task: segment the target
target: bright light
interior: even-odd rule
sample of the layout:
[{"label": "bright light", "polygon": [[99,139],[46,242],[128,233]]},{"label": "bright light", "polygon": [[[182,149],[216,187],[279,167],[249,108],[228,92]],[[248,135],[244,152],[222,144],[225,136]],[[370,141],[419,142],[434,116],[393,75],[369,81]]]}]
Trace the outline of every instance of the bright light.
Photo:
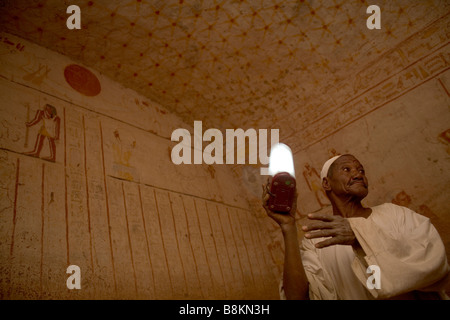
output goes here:
[{"label": "bright light", "polygon": [[290,174],[295,178],[295,174],[293,158],[292,152],[290,148],[286,145],[281,143],[279,143],[272,146],[270,155],[269,170],[269,175],[273,176],[280,172],[286,172]]}]

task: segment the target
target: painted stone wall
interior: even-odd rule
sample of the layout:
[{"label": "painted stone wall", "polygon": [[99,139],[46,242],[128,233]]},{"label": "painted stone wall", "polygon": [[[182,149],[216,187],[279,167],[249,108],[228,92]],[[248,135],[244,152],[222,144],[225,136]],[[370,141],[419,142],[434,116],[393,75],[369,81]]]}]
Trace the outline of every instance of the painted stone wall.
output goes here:
[{"label": "painted stone wall", "polygon": [[[448,198],[450,187],[450,60],[449,31],[450,18],[447,14],[411,37],[400,41],[397,47],[387,53],[379,60],[373,61],[339,86],[340,92],[329,92],[333,105],[307,126],[293,115],[280,124],[280,140],[293,148],[299,196],[298,205],[298,220],[299,226],[307,213],[319,211],[329,212],[331,207],[322,189],[319,176],[323,163],[334,155],[350,153],[356,156],[365,167],[369,182],[369,194],[364,203],[369,206],[390,202],[405,206],[430,218],[441,235],[450,260],[450,208]],[[248,166],[233,168],[241,177],[255,208],[260,205],[261,179],[258,168]],[[268,219],[260,209],[260,220],[271,229],[268,239],[278,274],[281,274],[283,263],[283,248],[281,234],[278,227]]]},{"label": "painted stone wall", "polygon": [[[175,166],[169,157],[175,143],[170,140],[172,131],[178,128],[193,129],[158,105],[65,57],[6,33],[0,33],[0,298],[6,299],[278,299],[277,283],[269,250],[263,239],[265,228],[255,216],[233,172],[226,166],[191,165]],[[78,265],[81,271],[81,289],[69,290],[66,285],[68,265]]]}]

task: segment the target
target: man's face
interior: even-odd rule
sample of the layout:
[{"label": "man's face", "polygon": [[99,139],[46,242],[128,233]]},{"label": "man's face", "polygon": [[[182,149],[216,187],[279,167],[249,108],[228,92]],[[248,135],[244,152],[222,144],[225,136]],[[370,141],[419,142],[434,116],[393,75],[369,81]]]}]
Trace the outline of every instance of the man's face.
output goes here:
[{"label": "man's face", "polygon": [[344,195],[354,196],[360,199],[362,199],[368,195],[368,181],[363,167],[359,161],[352,155],[344,155],[337,159],[330,168],[328,179],[332,192],[339,196]]}]

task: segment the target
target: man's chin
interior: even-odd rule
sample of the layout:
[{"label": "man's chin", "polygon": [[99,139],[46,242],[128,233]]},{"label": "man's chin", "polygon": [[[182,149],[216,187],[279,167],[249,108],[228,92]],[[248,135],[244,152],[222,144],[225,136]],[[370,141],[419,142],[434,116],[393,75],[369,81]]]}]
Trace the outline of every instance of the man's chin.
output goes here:
[{"label": "man's chin", "polygon": [[363,192],[360,192],[355,195],[361,200],[365,198],[368,194],[368,190],[367,189]]},{"label": "man's chin", "polygon": [[358,188],[351,188],[349,191],[350,194],[360,199],[361,200],[367,196],[368,194],[368,188],[362,185],[359,185]]}]

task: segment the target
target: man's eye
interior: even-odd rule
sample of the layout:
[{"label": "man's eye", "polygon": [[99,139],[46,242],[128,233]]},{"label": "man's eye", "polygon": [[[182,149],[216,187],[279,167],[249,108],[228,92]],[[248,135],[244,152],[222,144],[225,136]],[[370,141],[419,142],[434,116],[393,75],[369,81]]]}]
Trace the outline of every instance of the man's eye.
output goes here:
[{"label": "man's eye", "polygon": [[346,172],[350,171],[351,170],[347,167],[345,167],[342,169]]}]

